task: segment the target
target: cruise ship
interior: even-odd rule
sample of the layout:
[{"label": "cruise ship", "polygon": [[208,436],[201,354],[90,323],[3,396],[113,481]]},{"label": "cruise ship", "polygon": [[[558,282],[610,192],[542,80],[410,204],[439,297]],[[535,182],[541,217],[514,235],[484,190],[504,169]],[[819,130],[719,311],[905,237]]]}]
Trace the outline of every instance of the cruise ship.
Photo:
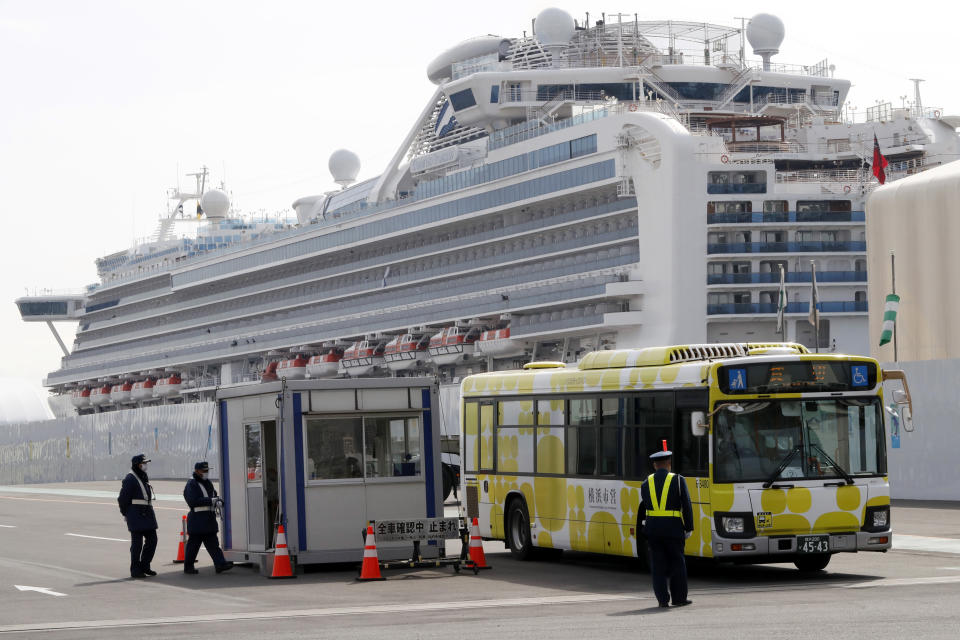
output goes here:
[{"label": "cruise ship", "polygon": [[[346,149],[330,156],[331,190],[296,200],[290,223],[251,220],[232,212],[227,191],[209,187],[207,172],[199,172],[195,191],[177,194],[151,242],[97,259],[99,281],[78,294],[29,296],[16,300],[24,321],[77,321],[76,339],[43,384],[80,414],[210,399],[218,386],[307,377],[433,375],[450,384],[471,373],[515,367],[533,359],[572,363],[589,350],[669,344],[786,340],[822,350],[869,354],[864,203],[878,183],[871,170],[875,137],[888,163],[887,181],[960,158],[959,118],[923,106],[918,88],[910,104],[881,103],[855,115],[846,100],[851,86],[826,59],[801,66],[774,60],[787,31],[780,18],[762,13],[740,26],[640,19],[634,14],[572,16],[552,7],[538,14],[528,35],[474,37],[441,53],[425,70],[436,88],[380,175],[357,183],[361,159]],[[821,314],[819,335],[807,320],[815,267]],[[202,225],[193,238],[174,236],[177,223],[195,215]],[[783,324],[777,328],[781,266],[787,295]]]}]

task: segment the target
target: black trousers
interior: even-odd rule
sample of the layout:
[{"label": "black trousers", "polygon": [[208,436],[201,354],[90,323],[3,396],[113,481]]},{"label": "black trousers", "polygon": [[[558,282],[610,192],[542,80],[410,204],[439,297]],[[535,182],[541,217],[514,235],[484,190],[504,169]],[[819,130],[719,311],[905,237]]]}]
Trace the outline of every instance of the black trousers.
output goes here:
[{"label": "black trousers", "polygon": [[143,573],[143,572],[151,569],[150,565],[155,553],[157,545],[157,537],[156,530],[130,531],[131,539],[130,553],[131,555],[131,562],[130,567],[131,575]]},{"label": "black trousers", "polygon": [[669,603],[671,594],[673,603],[683,602],[687,599],[688,591],[686,566],[683,552],[685,544],[683,539],[657,537],[649,537],[647,541],[650,554],[650,564],[653,587],[657,599],[660,604]]},{"label": "black trousers", "polygon": [[211,533],[207,534],[189,534],[185,547],[185,554],[184,569],[193,569],[201,544],[206,548],[215,566],[220,566],[226,563],[225,558],[219,544],[217,533]]}]

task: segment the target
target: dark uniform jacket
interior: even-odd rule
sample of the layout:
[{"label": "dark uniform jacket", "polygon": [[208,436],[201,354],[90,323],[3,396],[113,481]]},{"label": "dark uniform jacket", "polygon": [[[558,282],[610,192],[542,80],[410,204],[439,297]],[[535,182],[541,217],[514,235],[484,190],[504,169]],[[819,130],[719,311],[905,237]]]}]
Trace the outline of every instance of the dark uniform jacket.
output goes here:
[{"label": "dark uniform jacket", "polygon": [[[128,529],[130,532],[150,530],[156,530],[158,526],[154,510],[152,505],[133,504],[132,500],[146,500],[153,501],[153,492],[148,482],[148,478],[146,473],[137,468],[133,468],[122,481],[122,486],[118,498],[118,502],[121,514],[125,517]],[[143,495],[145,488],[147,495]]]},{"label": "dark uniform jacket", "polygon": [[[650,496],[649,480],[644,482],[641,488],[641,503],[639,509],[640,520],[645,522],[642,532],[648,537],[659,537],[684,539],[684,531],[693,531],[693,516],[691,503],[685,481],[679,474],[674,474],[666,499],[666,505],[660,505],[666,511],[680,511],[682,519],[674,517],[647,517],[647,511],[653,509],[653,503]],[[659,500],[668,473],[666,469],[655,470],[653,481]]]},{"label": "dark uniform jacket", "polygon": [[216,515],[213,505],[213,499],[217,494],[211,481],[199,478],[195,473],[192,478],[187,482],[183,494],[186,502],[191,509],[187,521],[187,530],[189,535],[205,535],[219,532]]}]

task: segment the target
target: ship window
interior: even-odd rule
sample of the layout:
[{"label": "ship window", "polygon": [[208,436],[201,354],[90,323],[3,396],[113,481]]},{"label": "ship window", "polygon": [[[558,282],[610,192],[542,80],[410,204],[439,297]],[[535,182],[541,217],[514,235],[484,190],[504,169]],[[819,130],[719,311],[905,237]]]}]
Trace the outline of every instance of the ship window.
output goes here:
[{"label": "ship window", "polygon": [[500,89],[499,85],[492,85],[490,95],[490,103],[499,103],[499,89]]},{"label": "ship window", "polygon": [[776,200],[774,201],[763,201],[763,211],[766,213],[784,213],[788,211],[788,201]]},{"label": "ship window", "polygon": [[455,111],[460,111],[476,105],[476,101],[471,89],[466,89],[449,95],[449,100]]},{"label": "ship window", "polygon": [[747,213],[752,212],[752,201],[710,201],[708,204],[708,213],[715,213],[719,214],[728,213]]}]

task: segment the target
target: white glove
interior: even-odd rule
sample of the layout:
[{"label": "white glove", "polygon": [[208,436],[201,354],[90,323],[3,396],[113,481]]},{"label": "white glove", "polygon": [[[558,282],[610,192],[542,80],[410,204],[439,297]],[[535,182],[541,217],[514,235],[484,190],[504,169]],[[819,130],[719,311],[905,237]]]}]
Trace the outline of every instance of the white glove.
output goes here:
[{"label": "white glove", "polygon": [[689,539],[692,535],[692,531],[685,531],[684,536],[685,539]]}]

